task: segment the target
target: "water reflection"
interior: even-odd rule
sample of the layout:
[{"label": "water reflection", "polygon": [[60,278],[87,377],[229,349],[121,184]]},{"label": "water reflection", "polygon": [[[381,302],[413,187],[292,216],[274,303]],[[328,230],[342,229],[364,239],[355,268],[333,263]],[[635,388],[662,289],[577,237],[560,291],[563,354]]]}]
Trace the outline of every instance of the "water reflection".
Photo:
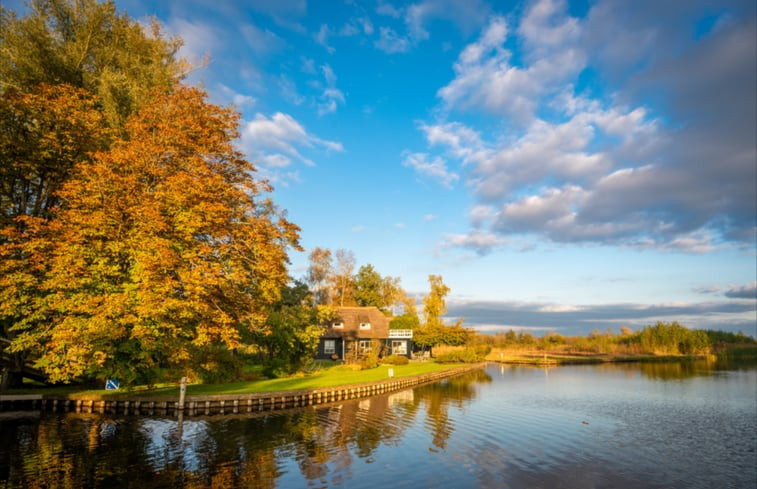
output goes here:
[{"label": "water reflection", "polygon": [[326,487],[371,488],[468,487],[495,488],[567,487],[664,488],[756,487],[757,421],[753,415],[757,407],[757,372],[754,367],[725,371],[717,361],[687,364],[635,364],[570,366],[549,368],[490,365],[487,370],[396,393],[313,408],[255,415],[216,416],[184,419],[125,417],[77,414],[61,416],[45,415],[10,419],[0,414],[0,487],[58,488],[101,487],[180,487],[199,488],[222,487],[280,488]]},{"label": "water reflection", "polygon": [[615,363],[603,364],[602,368],[609,370],[619,370],[634,374],[639,372],[650,379],[663,381],[680,380],[697,377],[717,375],[721,372],[740,370],[745,371],[755,368],[755,360],[732,359],[712,355],[701,359],[669,362]]},{"label": "water reflection", "polygon": [[430,449],[443,451],[455,428],[449,417],[450,408],[459,408],[476,396],[475,384],[492,380],[483,370],[434,384],[387,395],[339,403],[327,407],[258,416],[220,416],[184,419],[181,425],[172,419],[125,417],[116,419],[94,414],[43,415],[41,419],[0,420],[0,443],[15,450],[0,449],[0,481],[10,487],[49,488],[112,487],[240,487],[277,488],[280,480],[293,475],[294,469],[305,480],[314,485],[339,485],[352,478],[351,468],[357,458],[371,464],[374,453],[382,446],[397,446],[411,426],[422,426],[431,435]]}]

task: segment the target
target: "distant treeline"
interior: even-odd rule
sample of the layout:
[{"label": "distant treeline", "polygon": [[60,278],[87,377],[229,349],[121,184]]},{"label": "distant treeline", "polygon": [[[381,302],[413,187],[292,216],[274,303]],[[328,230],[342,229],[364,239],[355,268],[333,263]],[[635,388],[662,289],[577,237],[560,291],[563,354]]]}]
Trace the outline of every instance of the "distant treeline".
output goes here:
[{"label": "distant treeline", "polygon": [[622,327],[617,335],[612,329],[602,332],[596,330],[587,336],[565,336],[552,332],[540,337],[535,337],[529,332],[512,330],[492,335],[477,334],[474,340],[476,344],[482,344],[497,348],[509,348],[534,349],[548,351],[560,350],[566,353],[631,354],[677,355],[692,355],[717,353],[733,346],[757,346],[755,339],[742,333],[732,333],[723,331],[690,329],[676,322],[669,323],[659,322],[635,332],[626,327]]}]

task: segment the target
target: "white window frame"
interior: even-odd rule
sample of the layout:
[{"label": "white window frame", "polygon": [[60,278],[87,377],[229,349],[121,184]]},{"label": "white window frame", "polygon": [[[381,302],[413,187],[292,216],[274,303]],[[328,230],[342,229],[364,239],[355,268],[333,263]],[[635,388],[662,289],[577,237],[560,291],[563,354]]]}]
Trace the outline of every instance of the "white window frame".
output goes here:
[{"label": "white window frame", "polygon": [[340,321],[340,322],[335,321],[335,322],[332,323],[332,328],[339,329],[345,328],[344,327],[344,323]]},{"label": "white window frame", "polygon": [[361,354],[370,353],[372,352],[372,340],[359,340],[358,345],[358,350]]},{"label": "white window frame", "polygon": [[332,339],[327,339],[325,340],[324,341],[324,354],[335,354],[336,352],[336,340]]},{"label": "white window frame", "polygon": [[391,350],[392,354],[405,355],[407,354],[407,342],[403,340],[398,341],[393,339],[391,346]]},{"label": "white window frame", "polygon": [[362,330],[370,330],[371,328],[371,323],[369,322],[361,322],[359,326],[359,329]]}]

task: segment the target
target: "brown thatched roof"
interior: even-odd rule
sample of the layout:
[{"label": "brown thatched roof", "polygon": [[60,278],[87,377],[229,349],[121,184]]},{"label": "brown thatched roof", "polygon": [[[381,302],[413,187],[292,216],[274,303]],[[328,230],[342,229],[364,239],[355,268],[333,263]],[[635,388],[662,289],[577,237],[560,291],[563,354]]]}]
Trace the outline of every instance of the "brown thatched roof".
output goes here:
[{"label": "brown thatched roof", "polygon": [[[388,338],[389,324],[389,319],[377,308],[372,306],[370,307],[340,307],[336,308],[337,318],[330,324],[324,336],[330,338],[344,337],[354,339],[360,338],[369,339],[383,339]],[[360,329],[360,323],[370,324],[370,329]],[[343,322],[343,328],[334,328],[333,323]]]}]

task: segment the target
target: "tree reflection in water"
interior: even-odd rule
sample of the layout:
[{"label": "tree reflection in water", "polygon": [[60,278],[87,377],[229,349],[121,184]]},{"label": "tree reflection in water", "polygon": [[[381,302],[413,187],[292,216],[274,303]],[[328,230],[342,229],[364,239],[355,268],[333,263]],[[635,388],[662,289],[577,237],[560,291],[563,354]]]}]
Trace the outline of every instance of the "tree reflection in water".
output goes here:
[{"label": "tree reflection in water", "polygon": [[[45,415],[40,419],[0,419],[0,486],[33,488],[138,487],[145,489],[161,487],[237,487],[274,488],[294,467],[306,481],[316,484],[341,484],[352,478],[352,467],[356,457],[369,463],[380,446],[397,446],[410,428],[427,430],[431,438],[429,450],[444,450],[454,428],[449,419],[449,408],[461,408],[476,395],[475,383],[492,381],[484,371],[479,371],[440,382],[392,394],[345,402],[324,407],[252,416],[218,416],[188,419],[180,423],[173,419],[128,417],[116,418],[98,415]],[[419,413],[425,413],[425,419],[419,419]]]}]

